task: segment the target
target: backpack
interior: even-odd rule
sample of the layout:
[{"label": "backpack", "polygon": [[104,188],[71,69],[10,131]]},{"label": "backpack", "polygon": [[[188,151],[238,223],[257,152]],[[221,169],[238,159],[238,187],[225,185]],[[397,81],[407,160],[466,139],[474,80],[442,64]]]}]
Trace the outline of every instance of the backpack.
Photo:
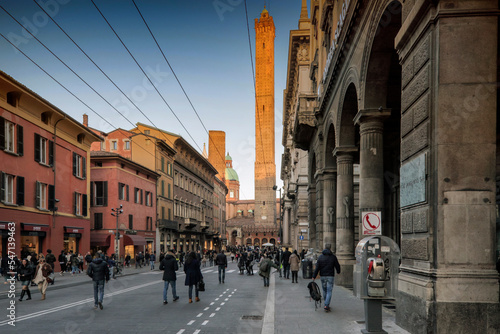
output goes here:
[{"label": "backpack", "polygon": [[321,292],[316,282],[312,281],[307,286],[307,287],[309,290],[310,298],[314,300],[315,302],[315,309],[317,309],[319,303],[320,305],[321,303]]},{"label": "backpack", "polygon": [[259,268],[261,272],[265,272],[268,271],[269,267],[269,261],[263,261],[260,266]]}]

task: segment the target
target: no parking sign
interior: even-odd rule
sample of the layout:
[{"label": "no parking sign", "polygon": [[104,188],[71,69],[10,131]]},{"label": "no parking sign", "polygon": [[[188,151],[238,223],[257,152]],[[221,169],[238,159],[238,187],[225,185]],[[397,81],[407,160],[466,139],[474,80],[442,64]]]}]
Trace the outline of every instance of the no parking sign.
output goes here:
[{"label": "no parking sign", "polygon": [[379,211],[375,212],[362,212],[362,235],[366,236],[377,235],[381,235],[381,213],[382,212]]}]

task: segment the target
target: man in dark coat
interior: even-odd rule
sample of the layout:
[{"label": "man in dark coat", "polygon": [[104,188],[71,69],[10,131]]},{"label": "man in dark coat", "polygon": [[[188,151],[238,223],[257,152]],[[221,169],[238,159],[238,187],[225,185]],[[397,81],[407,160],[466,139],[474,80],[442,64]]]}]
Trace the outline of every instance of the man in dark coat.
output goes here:
[{"label": "man in dark coat", "polygon": [[282,255],[282,261],[284,272],[284,274],[283,275],[285,279],[289,279],[290,273],[290,264],[289,259],[291,255],[291,251],[290,253],[288,246],[285,251]]},{"label": "man in dark coat", "polygon": [[227,257],[221,249],[221,252],[217,255],[216,260],[216,265],[218,266],[219,280],[219,284],[222,283],[224,283],[225,279],[225,270],[227,267]]},{"label": "man in dark coat", "polygon": [[340,265],[336,256],[332,253],[331,248],[331,244],[326,244],[325,249],[319,257],[317,263],[316,268],[311,279],[315,279],[319,273],[321,277],[321,281],[322,285],[325,304],[324,309],[327,312],[331,310],[329,306],[332,294],[333,287],[334,283],[335,269],[338,275],[341,271]]},{"label": "man in dark coat", "polygon": [[102,311],[103,308],[104,284],[109,281],[110,278],[108,264],[100,257],[95,258],[87,269],[87,275],[93,279],[94,293],[94,309],[97,309],[98,305]]},{"label": "man in dark coat", "polygon": [[167,299],[168,286],[171,285],[172,289],[173,302],[178,301],[179,297],[176,293],[176,271],[179,269],[177,261],[174,255],[173,250],[169,250],[161,262],[159,269],[164,271],[163,276],[164,283],[163,298],[163,305],[168,304]]}]

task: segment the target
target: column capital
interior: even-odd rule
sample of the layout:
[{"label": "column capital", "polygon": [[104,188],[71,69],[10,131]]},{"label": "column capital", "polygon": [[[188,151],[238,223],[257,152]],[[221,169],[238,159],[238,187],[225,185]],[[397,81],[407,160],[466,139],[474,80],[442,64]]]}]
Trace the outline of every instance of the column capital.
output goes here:
[{"label": "column capital", "polygon": [[359,110],[354,119],[354,123],[357,124],[362,125],[360,124],[366,121],[373,121],[377,120],[379,121],[383,121],[383,119],[388,118],[391,114],[392,109],[388,108],[384,108],[380,107],[381,108],[371,108]]},{"label": "column capital", "polygon": [[351,157],[353,153],[358,151],[358,148],[355,146],[348,145],[350,146],[337,146],[332,152],[333,155],[338,157],[341,155],[351,155]]}]

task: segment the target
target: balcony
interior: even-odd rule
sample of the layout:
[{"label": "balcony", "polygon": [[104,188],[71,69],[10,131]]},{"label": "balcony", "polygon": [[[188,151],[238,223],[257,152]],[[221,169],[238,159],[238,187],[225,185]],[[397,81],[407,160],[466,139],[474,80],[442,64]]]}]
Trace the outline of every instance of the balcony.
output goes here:
[{"label": "balcony", "polygon": [[200,227],[204,230],[210,227],[210,224],[208,222],[204,221],[200,223]]},{"label": "balcony", "polygon": [[316,119],[314,110],[317,104],[316,95],[310,95],[301,94],[298,98],[298,102],[296,112],[295,122],[293,132],[293,139],[296,146],[301,149],[308,150],[311,140],[316,128]]},{"label": "balcony", "polygon": [[197,220],[193,218],[185,218],[184,221],[184,228],[190,229],[196,226],[197,224]]},{"label": "balcony", "polygon": [[178,225],[177,221],[170,220],[164,219],[160,219],[158,222],[158,229],[163,230],[167,229],[172,230],[178,230]]}]

